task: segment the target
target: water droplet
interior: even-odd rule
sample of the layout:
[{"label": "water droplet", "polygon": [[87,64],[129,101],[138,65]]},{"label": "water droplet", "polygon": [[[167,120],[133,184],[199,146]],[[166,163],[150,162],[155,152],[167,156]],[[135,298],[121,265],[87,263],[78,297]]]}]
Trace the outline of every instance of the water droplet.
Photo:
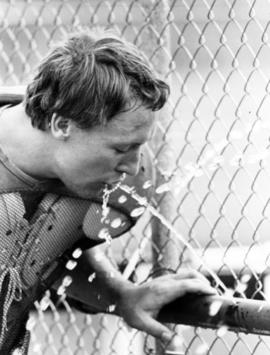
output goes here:
[{"label": "water droplet", "polygon": [[69,260],[66,264],[66,268],[69,270],[73,270],[77,265],[77,262],[73,260]]},{"label": "water droplet", "polygon": [[170,187],[169,183],[165,183],[161,185],[156,189],[156,193],[159,194],[170,191]]},{"label": "water droplet", "polygon": [[130,216],[133,217],[137,217],[143,214],[145,210],[145,207],[138,207],[131,211]]},{"label": "water droplet", "polygon": [[95,279],[96,275],[97,274],[93,273],[91,274],[90,274],[88,278],[88,282],[90,282],[90,283]]},{"label": "water droplet", "polygon": [[215,316],[219,311],[222,305],[222,302],[218,300],[219,301],[213,301],[210,306],[209,309],[209,315],[211,316]]},{"label": "water droplet", "polygon": [[35,318],[29,318],[26,324],[26,329],[30,331],[34,328],[36,323],[34,319]]},{"label": "water droplet", "polygon": [[148,181],[145,181],[142,187],[144,188],[142,189],[147,189],[151,187],[152,186],[152,182],[150,180],[146,180]]},{"label": "water droplet", "polygon": [[58,286],[57,293],[57,295],[61,296],[65,294],[65,290],[66,290],[64,286],[62,284],[59,288]]},{"label": "water droplet", "polygon": [[248,283],[243,283],[238,281],[236,286],[235,291],[236,291],[240,293],[244,293],[246,290],[248,285],[246,284]]},{"label": "water droplet", "polygon": [[121,195],[118,199],[118,202],[122,204],[126,202],[127,201],[127,197],[125,195]]},{"label": "water droplet", "polygon": [[50,300],[48,296],[46,294],[41,300],[39,304],[40,308],[42,311],[46,311],[49,306],[50,302]]},{"label": "water droplet", "polygon": [[104,229],[101,229],[98,235],[98,238],[103,239],[108,243],[110,243],[112,239],[110,234],[107,228],[102,228]]},{"label": "water droplet", "polygon": [[108,310],[111,314],[112,311],[113,313],[116,307],[116,305],[109,305]]},{"label": "water droplet", "polygon": [[72,282],[73,280],[71,276],[67,275],[68,276],[65,276],[62,282],[62,284],[64,287],[68,287]]},{"label": "water droplet", "polygon": [[217,335],[218,337],[222,337],[227,333],[228,329],[229,328],[225,325],[221,326],[217,331]]},{"label": "water droplet", "polygon": [[78,248],[74,250],[72,254],[73,258],[78,259],[82,254],[82,249],[80,248]]},{"label": "water droplet", "polygon": [[111,227],[114,228],[119,228],[121,226],[122,220],[119,218],[115,218],[111,223]]},{"label": "water droplet", "polygon": [[141,205],[145,206],[147,203],[147,198],[145,197],[141,197],[141,196],[137,198],[137,202]]}]

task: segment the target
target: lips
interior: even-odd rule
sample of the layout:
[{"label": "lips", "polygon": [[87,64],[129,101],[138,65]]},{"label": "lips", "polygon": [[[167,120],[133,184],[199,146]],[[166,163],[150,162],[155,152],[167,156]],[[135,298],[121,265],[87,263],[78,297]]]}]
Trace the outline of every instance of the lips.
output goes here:
[{"label": "lips", "polygon": [[111,190],[112,189],[114,189],[120,186],[121,182],[122,183],[126,176],[124,175],[120,175],[122,176],[118,179],[113,181],[110,181],[106,183],[108,188]]},{"label": "lips", "polygon": [[118,184],[124,180],[121,178],[119,178],[119,179],[111,181],[106,182],[106,184],[110,186],[114,186]]},{"label": "lips", "polygon": [[106,183],[106,184],[109,188],[110,189],[111,189],[116,186],[116,185],[120,183],[120,180],[112,182],[110,182]]}]

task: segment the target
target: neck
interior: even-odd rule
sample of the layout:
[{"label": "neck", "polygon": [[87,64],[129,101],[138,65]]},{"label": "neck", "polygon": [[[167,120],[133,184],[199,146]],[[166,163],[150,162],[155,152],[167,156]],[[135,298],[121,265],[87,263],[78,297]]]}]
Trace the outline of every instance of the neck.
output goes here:
[{"label": "neck", "polygon": [[28,175],[41,180],[51,178],[55,178],[54,174],[51,168],[53,156],[53,144],[49,133],[33,127],[29,118],[25,113],[23,105],[21,104],[5,109],[0,119],[0,145],[7,156],[15,165]]}]

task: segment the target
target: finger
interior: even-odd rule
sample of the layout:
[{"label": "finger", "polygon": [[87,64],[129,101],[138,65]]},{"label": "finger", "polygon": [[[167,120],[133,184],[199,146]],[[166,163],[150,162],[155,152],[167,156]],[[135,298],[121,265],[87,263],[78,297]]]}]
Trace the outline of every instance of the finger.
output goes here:
[{"label": "finger", "polygon": [[143,330],[145,331],[149,334],[161,340],[164,344],[165,348],[174,347],[180,348],[178,347],[182,346],[182,339],[175,333],[167,327],[153,318],[151,318],[147,313],[144,317],[144,321]]},{"label": "finger", "polygon": [[208,284],[198,279],[181,279],[179,280],[171,280],[168,282],[160,283],[158,293],[160,297],[159,301],[163,305],[172,301],[187,294],[193,293],[195,294],[199,294],[214,295],[218,292]]},{"label": "finger", "polygon": [[201,273],[194,269],[189,269],[185,268],[178,271],[177,273],[173,274],[165,275],[157,277],[156,279],[161,280],[175,279],[178,280],[189,278],[197,278],[204,282],[208,284],[210,284],[210,281]]},{"label": "finger", "polygon": [[[198,279],[188,279],[184,280],[179,281],[179,284],[181,284],[181,290],[183,294],[191,293],[202,294],[211,295],[215,295],[217,294],[217,290],[210,285],[210,283],[205,283],[205,282]],[[177,285],[174,285],[175,289],[177,288]]]},{"label": "finger", "polygon": [[188,278],[197,278],[209,284],[210,284],[209,280],[200,272],[194,269],[183,269],[185,270],[180,270],[180,271],[173,275],[175,279]]}]

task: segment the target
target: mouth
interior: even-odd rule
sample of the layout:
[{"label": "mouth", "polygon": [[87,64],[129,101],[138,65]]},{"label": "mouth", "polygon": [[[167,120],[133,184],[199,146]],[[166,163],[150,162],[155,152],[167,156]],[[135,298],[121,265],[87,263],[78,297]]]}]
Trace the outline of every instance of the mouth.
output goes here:
[{"label": "mouth", "polygon": [[103,185],[108,189],[110,190],[115,188],[121,184],[121,180],[116,180],[118,181],[108,182],[107,182]]},{"label": "mouth", "polygon": [[104,184],[110,189],[114,189],[118,188],[126,177],[126,174],[122,174],[119,179],[113,181],[109,181]]}]

